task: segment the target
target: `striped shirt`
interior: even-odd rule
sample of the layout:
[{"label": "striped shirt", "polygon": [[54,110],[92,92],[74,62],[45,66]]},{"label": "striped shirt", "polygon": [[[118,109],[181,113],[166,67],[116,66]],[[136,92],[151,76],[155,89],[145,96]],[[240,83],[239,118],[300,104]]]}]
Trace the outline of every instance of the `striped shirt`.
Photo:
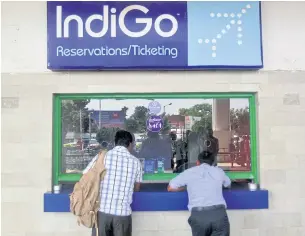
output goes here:
[{"label": "striped shirt", "polygon": [[[98,211],[108,214],[120,216],[128,216],[132,213],[131,209],[132,197],[134,190],[134,184],[142,182],[142,170],[140,161],[129,152],[125,147],[121,146],[117,146],[109,151],[107,153],[105,157],[105,167],[107,171],[104,179],[101,184],[100,193],[101,198],[100,201],[100,210]],[[85,173],[92,168],[97,158],[97,155],[89,164],[83,173]]]}]

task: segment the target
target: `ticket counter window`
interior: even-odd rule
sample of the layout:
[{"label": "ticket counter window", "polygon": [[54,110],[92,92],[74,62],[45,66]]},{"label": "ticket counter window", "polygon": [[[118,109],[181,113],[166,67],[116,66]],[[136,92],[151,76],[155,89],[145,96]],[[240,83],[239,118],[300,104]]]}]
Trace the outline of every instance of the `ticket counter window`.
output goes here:
[{"label": "ticket counter window", "polygon": [[134,144],[132,154],[141,161],[143,169],[143,179],[147,182],[167,182],[179,173],[196,165],[197,158],[200,152],[207,150],[213,153],[215,157],[215,164],[224,169],[233,178],[254,178],[256,171],[256,152],[252,150],[254,137],[250,130],[255,130],[251,118],[256,116],[251,115],[251,96],[247,97],[227,98],[183,98],[160,95],[152,96],[147,98],[143,95],[138,98],[125,97],[113,99],[103,96],[99,98],[81,97],[70,98],[66,96],[54,98],[58,106],[54,113],[55,125],[54,139],[55,145],[55,150],[54,173],[56,181],[74,181],[78,180],[83,170],[97,153],[102,149],[111,150],[114,146],[114,137],[116,132],[121,129],[131,132],[134,138]]}]

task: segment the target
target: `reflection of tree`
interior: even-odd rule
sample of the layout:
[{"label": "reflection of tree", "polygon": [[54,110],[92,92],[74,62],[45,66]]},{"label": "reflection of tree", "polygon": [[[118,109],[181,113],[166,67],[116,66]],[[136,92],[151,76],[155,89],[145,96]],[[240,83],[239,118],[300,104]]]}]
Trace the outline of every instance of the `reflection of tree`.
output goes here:
[{"label": "reflection of tree", "polygon": [[[197,104],[190,108],[183,108],[179,109],[179,113],[180,115],[189,116],[201,117],[201,120],[196,122],[195,123],[192,128],[193,131],[197,132],[200,126],[201,127],[212,128],[212,105],[210,104],[204,103],[202,104]],[[236,109],[232,108],[230,111],[230,116],[231,130],[235,130],[237,134],[249,134],[249,123],[250,119],[249,114],[249,108],[247,107],[245,108]]]},{"label": "reflection of tree", "polygon": [[135,119],[129,118],[130,119],[126,119],[125,124],[126,130],[133,133],[137,133],[138,131],[138,123]]},{"label": "reflection of tree", "polygon": [[237,134],[244,135],[248,135],[250,131],[249,128],[250,121],[249,108],[247,107],[245,108],[236,109],[232,108],[230,111],[230,116],[231,130],[237,131],[236,132]]},{"label": "reflection of tree", "polygon": [[163,129],[161,131],[162,134],[168,134],[171,129],[171,126],[167,115],[164,114],[162,115],[163,119],[163,123],[164,121],[163,125]]},{"label": "reflection of tree", "polygon": [[89,125],[88,110],[86,107],[90,100],[86,99],[84,100],[63,100],[61,109],[62,115],[61,114],[62,120],[62,133],[63,141],[68,131],[69,132],[75,132],[79,133],[81,129],[80,126],[80,117],[82,117],[82,130],[83,132],[87,132],[89,128]]},{"label": "reflection of tree", "polygon": [[179,115],[188,116],[193,116],[202,117],[202,116],[204,112],[208,112],[212,113],[212,105],[207,103],[203,103],[201,104],[197,104],[193,106],[190,108],[183,108],[179,109]]},{"label": "reflection of tree", "polygon": [[212,126],[212,105],[207,103],[203,103],[201,104],[197,104],[193,106],[190,108],[183,108],[179,109],[179,114],[185,116],[189,116],[200,117],[201,119],[200,121],[196,121],[191,130],[197,132],[200,127],[211,128]]},{"label": "reflection of tree", "polygon": [[121,110],[121,111],[124,115],[125,119],[126,118],[128,109],[128,107],[124,106]]},{"label": "reflection of tree", "polygon": [[136,132],[141,133],[146,131],[146,121],[149,115],[148,110],[146,107],[142,106],[137,106],[134,111],[134,113],[129,117],[131,118],[126,119],[125,124],[126,129],[131,132],[136,133]]},{"label": "reflection of tree", "polygon": [[98,131],[96,135],[96,139],[100,144],[104,141],[106,141],[108,143],[112,143],[114,141],[115,135],[115,134],[119,129],[118,127],[112,128],[108,128],[104,127],[99,130]]}]

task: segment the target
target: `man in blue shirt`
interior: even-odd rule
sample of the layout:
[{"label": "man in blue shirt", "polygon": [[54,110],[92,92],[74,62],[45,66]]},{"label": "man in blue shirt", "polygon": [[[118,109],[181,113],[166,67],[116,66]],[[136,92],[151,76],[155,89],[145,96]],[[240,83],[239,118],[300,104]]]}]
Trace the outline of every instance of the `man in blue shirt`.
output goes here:
[{"label": "man in blue shirt", "polygon": [[230,179],[229,179],[221,168],[213,166],[215,156],[209,152],[205,151],[200,153],[198,157],[197,166],[186,170],[175,178],[171,180],[168,187],[168,191],[174,192],[177,191],[183,191],[187,189],[189,201],[188,207],[191,212],[191,215],[188,221],[191,227],[193,236],[230,236],[230,226],[228,217],[226,211],[226,203],[223,196],[222,189],[224,187],[230,187],[231,183]]}]

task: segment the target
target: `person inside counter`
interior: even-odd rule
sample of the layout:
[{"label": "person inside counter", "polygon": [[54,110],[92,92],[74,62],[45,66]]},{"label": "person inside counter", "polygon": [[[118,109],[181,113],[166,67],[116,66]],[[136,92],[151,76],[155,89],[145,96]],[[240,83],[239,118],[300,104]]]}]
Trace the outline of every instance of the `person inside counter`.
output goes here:
[{"label": "person inside counter", "polygon": [[210,145],[207,147],[207,151],[211,152],[212,153],[214,157],[214,161],[213,165],[217,166],[217,156],[219,152],[219,141],[216,137],[215,138],[213,134],[213,130],[212,128],[208,128],[207,131],[207,139],[209,143],[210,141]]},{"label": "person inside counter", "polygon": [[176,166],[174,172],[175,173],[177,173],[180,168],[184,163],[185,155],[186,155],[185,144],[182,139],[176,141],[175,154]]},{"label": "person inside counter", "polygon": [[184,163],[188,162],[188,144],[189,136],[191,132],[190,130],[187,130],[185,134],[185,140],[184,138],[185,148],[184,146],[185,152],[185,156]]},{"label": "person inside counter", "polygon": [[171,163],[171,169],[174,170],[175,168],[175,162],[176,148],[177,136],[175,132],[170,132],[169,137],[170,135],[171,147],[172,152]]},{"label": "person inside counter", "polygon": [[186,170],[170,181],[168,187],[168,191],[172,192],[183,191],[186,189],[188,193],[189,202],[188,207],[191,213],[188,222],[191,227],[193,236],[230,236],[230,225],[226,210],[226,203],[223,196],[222,188],[231,186],[231,181],[221,168],[213,166],[215,156],[211,153],[207,151],[202,151],[198,157],[197,166]]},{"label": "person inside counter", "polygon": [[147,135],[149,135],[147,139],[143,141],[138,157],[147,160],[152,160],[156,158],[164,158],[164,166],[165,170],[167,170],[171,169],[171,160],[172,154],[171,145],[167,140],[161,139],[159,133],[155,132],[148,131]]}]

